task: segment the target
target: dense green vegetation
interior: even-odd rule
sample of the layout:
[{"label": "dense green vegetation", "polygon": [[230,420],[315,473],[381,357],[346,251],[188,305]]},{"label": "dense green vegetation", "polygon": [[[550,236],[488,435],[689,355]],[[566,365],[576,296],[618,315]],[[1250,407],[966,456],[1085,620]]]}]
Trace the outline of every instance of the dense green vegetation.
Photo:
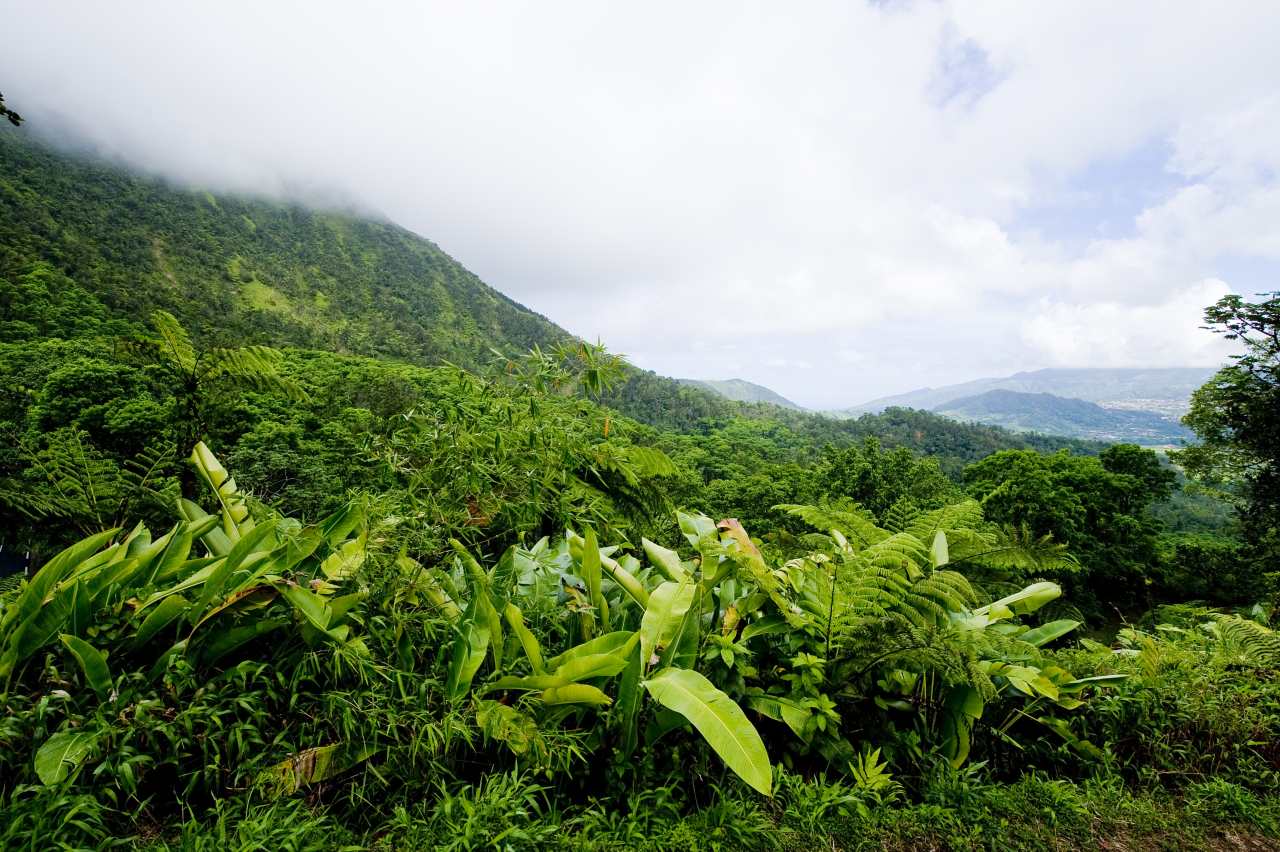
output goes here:
[{"label": "dense green vegetation", "polygon": [[1179,458],[1186,475],[1149,450],[1019,435],[902,408],[847,421],[727,400],[631,368],[500,298],[427,243],[385,224],[176,190],[3,136],[0,286],[0,552],[31,551],[31,572],[0,580],[0,840],[6,848],[385,849],[1017,848],[1274,846],[1280,834],[1280,636],[1275,631],[1276,303],[1222,302],[1208,320],[1253,341],[1248,355],[1199,393],[1190,423],[1205,441]]}]

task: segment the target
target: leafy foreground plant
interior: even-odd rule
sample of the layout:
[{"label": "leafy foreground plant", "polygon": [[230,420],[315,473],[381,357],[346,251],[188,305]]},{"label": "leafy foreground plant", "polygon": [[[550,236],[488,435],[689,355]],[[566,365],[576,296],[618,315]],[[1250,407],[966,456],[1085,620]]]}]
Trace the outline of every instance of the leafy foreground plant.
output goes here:
[{"label": "leafy foreground plant", "polygon": [[[957,567],[1007,564],[1018,544],[999,541],[971,502],[923,514],[898,511],[889,530],[846,505],[826,535],[809,537],[804,556],[765,555],[738,522],[677,513],[689,557],[650,540],[602,546],[593,530],[508,549],[487,569],[458,541],[451,560],[426,568],[404,554],[370,563],[370,532],[361,509],[352,505],[309,527],[264,511],[254,515],[222,466],[201,443],[191,460],[218,503],[215,514],[181,500],[181,521],[155,541],[143,527],[92,535],[52,559],[7,601],[0,623],[0,663],[9,715],[0,734],[13,784],[1,790],[9,808],[37,800],[58,812],[96,813],[103,826],[135,826],[148,818],[172,824],[175,806],[202,810],[230,797],[245,804],[245,830],[268,831],[251,804],[305,791],[343,808],[354,832],[373,830],[398,807],[427,821],[435,834],[455,831],[489,844],[474,807],[519,793],[525,827],[496,841],[518,846],[543,837],[555,802],[514,774],[505,787],[494,771],[539,772],[564,784],[643,783],[646,777],[679,770],[721,784],[705,757],[714,755],[751,790],[769,797],[781,762],[801,773],[844,779],[864,807],[892,802],[901,792],[890,766],[904,767],[901,726],[911,727],[922,766],[938,748],[957,766],[967,759],[982,716],[999,710],[1001,737],[1020,719],[1041,719],[1087,752],[1066,721],[1084,689],[1123,677],[1112,673],[1079,680],[1041,655],[1040,647],[1077,626],[1065,620],[1032,627],[1018,620],[1060,595],[1053,583],[1038,583],[986,605]],[[705,809],[706,830],[747,843],[771,824],[762,804],[746,806],[753,828],[735,824],[734,810]],[[598,754],[579,782],[570,768]],[[219,837],[237,833],[218,810]],[[793,509],[811,519],[829,510]]]},{"label": "leafy foreground plant", "polygon": [[[352,610],[365,593],[337,594],[360,566],[365,556],[364,517],[357,507],[351,505],[311,528],[274,516],[256,523],[228,473],[201,442],[192,453],[192,463],[218,500],[218,513],[210,515],[193,502],[181,500],[178,507],[185,518],[157,540],[141,524],[124,535],[112,528],[82,540],[47,562],[6,607],[0,621],[0,673],[7,693],[27,676],[36,655],[58,641],[79,664],[82,685],[105,707],[125,712],[132,708],[130,682],[108,663],[108,653],[134,671],[149,664],[146,680],[157,681],[179,658],[202,667],[213,666],[251,642],[281,631],[290,631],[309,647],[329,646],[336,656],[358,665],[368,652],[363,640],[353,634]],[[47,786],[71,780],[98,755],[99,732],[68,727],[56,731],[38,747],[34,760],[35,775]],[[303,763],[308,777],[332,774],[333,753],[315,752],[289,763],[281,772],[296,774]],[[192,552],[197,542],[205,552],[201,557]]]},{"label": "leafy foreground plant", "polygon": [[[472,697],[485,732],[525,755],[541,729],[568,724],[586,731],[588,749],[610,746],[624,759],[642,745],[647,753],[669,732],[690,724],[731,770],[758,792],[771,793],[772,772],[764,737],[743,708],[782,725],[792,736],[768,732],[790,764],[807,756],[862,780],[882,772],[875,758],[857,753],[863,726],[844,722],[883,712],[905,714],[957,767],[969,757],[974,728],[989,706],[1006,714],[993,728],[1003,736],[1020,719],[1041,720],[1086,754],[1096,751],[1052,711],[1078,709],[1084,689],[1123,679],[1121,674],[1079,679],[1043,658],[1039,648],[1078,627],[1078,622],[1060,619],[1034,628],[1017,621],[1060,596],[1057,585],[1042,581],[984,606],[963,574],[950,569],[952,540],[962,561],[1008,562],[1015,544],[1001,545],[981,528],[980,510],[971,502],[905,518],[898,531],[883,529],[856,507],[839,513],[847,532],[833,527],[809,555],[772,566],[738,523],[678,512],[679,528],[697,555],[690,559],[644,538],[640,545],[648,563],[572,531],[554,548],[544,539],[528,550],[513,546],[487,571],[460,546],[453,570],[424,572],[422,581],[441,608],[457,617],[446,688],[455,704]],[[554,597],[564,628],[538,636],[528,628],[528,612],[548,612]],[[812,507],[791,507],[801,517],[827,516]]]}]

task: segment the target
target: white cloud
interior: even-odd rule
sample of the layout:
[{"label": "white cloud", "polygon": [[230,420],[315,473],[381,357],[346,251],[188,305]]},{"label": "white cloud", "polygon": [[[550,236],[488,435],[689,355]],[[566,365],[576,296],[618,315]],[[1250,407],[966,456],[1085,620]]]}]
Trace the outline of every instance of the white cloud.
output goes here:
[{"label": "white cloud", "polygon": [[[878,6],[829,1],[794,8],[763,4],[376,4],[139,4],[129,13],[91,2],[32,5],[0,0],[9,35],[0,62],[0,92],[36,126],[67,116],[107,149],[188,180],[275,192],[313,186],[345,193],[436,241],[495,286],[582,336],[597,337],[661,373],[757,380],[802,403],[835,407],[897,390],[1052,364],[1213,363],[1221,344],[1197,327],[1199,311],[1233,281],[1221,268],[1224,255],[1280,264],[1280,51],[1280,15],[1264,4],[1169,2],[1156,14],[1142,4],[962,1]],[[1049,228],[1022,228],[1026,209],[1113,190],[1088,183],[1088,167],[1154,143],[1167,146],[1173,189],[1134,200],[1132,225],[1121,236],[1081,243]]]},{"label": "white cloud", "polygon": [[1066,366],[1088,364],[1095,366],[1179,366],[1216,363],[1225,359],[1230,352],[1222,338],[1196,331],[1202,323],[1203,308],[1230,292],[1224,281],[1209,279],[1171,293],[1160,303],[1134,305],[1119,301],[1097,301],[1085,304],[1042,299],[1022,334],[1028,347],[1040,353],[1047,364]]}]

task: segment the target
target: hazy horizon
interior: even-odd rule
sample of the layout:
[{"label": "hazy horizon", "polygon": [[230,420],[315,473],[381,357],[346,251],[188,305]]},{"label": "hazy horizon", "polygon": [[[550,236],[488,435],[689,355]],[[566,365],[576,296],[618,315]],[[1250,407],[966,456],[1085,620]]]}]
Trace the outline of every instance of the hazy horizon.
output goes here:
[{"label": "hazy horizon", "polygon": [[142,3],[128,16],[85,2],[33,8],[4,3],[10,38],[0,61],[0,91],[35,132],[76,138],[136,166],[192,185],[373,210],[441,246],[493,287],[583,338],[600,339],[641,367],[684,379],[745,379],[813,409],[843,408],[892,394],[1048,367],[1210,367],[1226,359],[1226,342],[1200,328],[1203,308],[1225,293],[1276,289],[1280,244],[1271,225],[1280,203],[1280,17],[1258,4],[1167,4],[1158,10],[1101,5],[885,2],[865,5],[819,4],[783,14],[765,5],[606,7],[505,5],[500,12],[431,6],[221,5],[215,10]]}]

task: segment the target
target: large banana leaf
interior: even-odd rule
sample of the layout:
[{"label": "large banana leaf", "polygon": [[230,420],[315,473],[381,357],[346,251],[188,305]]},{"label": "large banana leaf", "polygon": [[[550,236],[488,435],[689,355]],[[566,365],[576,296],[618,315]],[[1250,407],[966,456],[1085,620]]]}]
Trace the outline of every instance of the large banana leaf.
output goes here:
[{"label": "large banana leaf", "polygon": [[34,765],[37,775],[45,785],[56,785],[71,777],[89,757],[97,745],[97,735],[81,731],[62,731],[51,735],[35,754]]},{"label": "large banana leaf", "polygon": [[106,700],[111,692],[112,678],[104,654],[84,640],[70,634],[61,634],[60,639],[78,661],[87,682],[101,700]]},{"label": "large banana leaf", "polygon": [[696,587],[692,582],[677,583],[668,581],[661,584],[650,594],[649,605],[641,619],[640,638],[642,666],[648,667],[656,649],[667,646],[676,636],[686,613],[693,603]]},{"label": "large banana leaf", "polygon": [[771,795],[772,773],[767,753],[759,734],[738,705],[699,673],[688,669],[666,668],[643,682],[643,686],[657,702],[683,716],[697,729],[730,769],[755,789],[767,796]]}]

